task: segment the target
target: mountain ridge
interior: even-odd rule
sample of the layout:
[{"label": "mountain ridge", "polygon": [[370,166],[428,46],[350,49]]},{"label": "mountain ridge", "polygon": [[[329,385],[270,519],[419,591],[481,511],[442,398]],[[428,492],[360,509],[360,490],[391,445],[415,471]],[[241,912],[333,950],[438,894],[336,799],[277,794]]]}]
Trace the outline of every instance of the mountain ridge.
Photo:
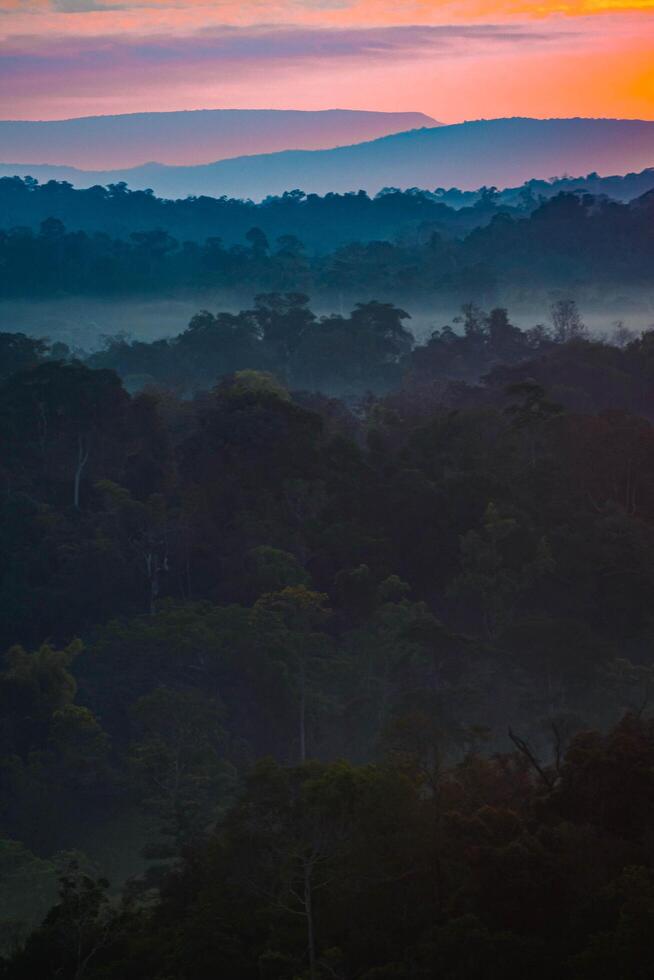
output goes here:
[{"label": "mountain ridge", "polygon": [[124,182],[134,189],[151,189],[160,197],[221,196],[260,199],[297,188],[309,193],[368,191],[374,193],[386,186],[431,188],[455,186],[464,190],[477,188],[484,184],[505,187],[519,184],[530,179],[545,179],[572,173],[623,173],[643,170],[654,164],[654,122],[643,120],[597,119],[584,118],[537,120],[525,116],[493,120],[477,120],[448,126],[424,127],[325,150],[286,150],[272,153],[247,155],[211,163],[177,167],[154,162],[131,168],[86,171],[78,169],[13,163],[0,165],[0,174],[66,179],[78,187]]},{"label": "mountain ridge", "polygon": [[430,116],[416,112],[377,112],[364,110],[330,109],[324,110],[198,109],[166,112],[146,112],[76,117],[58,120],[0,120],[0,143],[4,157],[33,164],[70,166],[79,169],[101,170],[130,168],[151,160],[174,166],[189,165],[288,149],[325,149],[353,142],[359,142],[422,125],[439,125]]}]

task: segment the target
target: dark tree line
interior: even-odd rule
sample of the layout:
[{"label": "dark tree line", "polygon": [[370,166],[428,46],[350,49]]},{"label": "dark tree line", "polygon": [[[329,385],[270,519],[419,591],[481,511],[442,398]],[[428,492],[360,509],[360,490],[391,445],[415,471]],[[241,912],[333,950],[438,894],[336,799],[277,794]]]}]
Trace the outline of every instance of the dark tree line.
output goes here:
[{"label": "dark tree line", "polygon": [[[118,238],[104,230],[67,230],[54,205],[36,232],[29,224],[29,209],[15,208],[17,224],[7,223],[7,209],[0,237],[0,297],[169,295],[185,291],[232,290],[239,294],[280,291],[310,292],[323,297],[377,296],[385,300],[407,295],[415,299],[460,296],[492,301],[498,291],[508,288],[570,288],[582,285],[651,287],[654,249],[653,192],[628,204],[579,194],[561,194],[525,211],[497,208],[490,194],[469,210],[475,218],[465,224],[465,213],[436,204],[437,212],[416,217],[413,235],[392,234],[390,226],[377,229],[377,238],[366,240],[363,221],[348,225],[347,209],[357,207],[358,196],[320,199],[343,235],[334,245],[322,220],[311,218],[308,227],[322,229],[319,251],[307,251],[303,228],[280,223],[272,237],[259,222],[259,206],[227,201],[223,207],[245,207],[248,216],[235,243],[227,220],[218,215],[204,241],[174,238],[164,223],[149,229],[139,214],[138,192],[117,195],[125,214],[125,227]],[[365,201],[365,207],[420,209],[422,197],[396,193]],[[55,186],[51,194],[88,194]],[[19,182],[28,201],[31,191]],[[157,202],[163,206],[186,202]]]},{"label": "dark tree line", "polygon": [[40,976],[149,978],[168,977],[201,980],[223,974],[235,980],[354,977],[364,980],[430,980],[435,977],[470,980],[546,980],[554,975],[565,980],[646,980],[651,974],[654,887],[649,830],[652,818],[653,724],[630,714],[606,736],[591,731],[576,736],[556,765],[536,771],[523,752],[506,753],[489,759],[471,751],[457,767],[438,773],[432,789],[410,755],[394,755],[385,765],[356,767],[344,762],[283,768],[270,760],[254,767],[238,800],[206,842],[188,849],[182,866],[167,879],[158,904],[144,907],[132,893],[118,907],[107,901],[106,884],[74,869],[63,877],[59,902],[3,972],[8,979]]},{"label": "dark tree line", "polygon": [[93,367],[106,367],[115,370],[133,387],[158,382],[183,393],[209,387],[220,377],[244,369],[269,371],[291,386],[346,395],[361,394],[367,390],[387,390],[399,383],[408,356],[414,344],[414,338],[405,325],[410,315],[391,304],[372,302],[357,305],[349,316],[333,315],[318,317],[311,311],[307,295],[292,293],[258,294],[253,308],[235,314],[203,311],[193,317],[185,331],[176,337],[148,343],[119,336],[106,339],[104,349],[89,356],[86,362]]},{"label": "dark tree line", "polygon": [[[116,370],[130,390],[160,384],[182,395],[210,386],[217,378],[244,369],[268,370],[292,389],[305,389],[338,395],[351,402],[372,391],[378,394],[394,389],[414,402],[423,397],[433,400],[447,387],[450,399],[457,383],[463,382],[461,398],[476,397],[469,386],[484,377],[499,390],[528,376],[571,407],[594,410],[618,404],[649,416],[650,331],[639,338],[618,321],[608,344],[591,338],[574,300],[563,299],[551,304],[547,323],[522,330],[512,322],[506,309],[497,306],[488,313],[473,303],[465,304],[451,323],[435,330],[423,343],[417,343],[410,330],[411,315],[390,303],[358,303],[349,315],[335,314],[319,317],[312,312],[306,294],[258,294],[252,307],[237,314],[203,311],[192,318],[187,328],[176,337],[147,342],[120,335],[105,338],[102,349],[84,357],[88,367]],[[70,357],[70,351],[61,343],[34,342],[18,334],[5,336],[7,364],[24,364],[24,346],[41,343],[41,357]]]},{"label": "dark tree line", "polygon": [[343,194],[331,193],[321,196],[294,190],[277,197],[270,197],[259,204],[246,200],[194,196],[174,201],[157,198],[151,191],[132,191],[124,183],[79,190],[66,182],[53,180],[43,184],[31,178],[0,178],[0,211],[3,227],[24,226],[35,230],[49,217],[57,218],[73,231],[102,232],[123,239],[136,229],[143,231],[163,230],[179,240],[202,241],[219,233],[227,245],[241,244],[250,228],[260,227],[272,243],[283,234],[299,237],[311,252],[332,250],[350,241],[414,238],[422,226],[434,226],[448,235],[460,235],[489,222],[498,211],[527,215],[544,201],[561,193],[587,193],[627,202],[654,189],[654,169],[637,174],[604,178],[592,173],[586,177],[528,181],[522,187],[503,190],[485,186],[474,192],[440,188],[434,191],[415,189],[404,191],[388,187],[371,199],[364,191]]}]

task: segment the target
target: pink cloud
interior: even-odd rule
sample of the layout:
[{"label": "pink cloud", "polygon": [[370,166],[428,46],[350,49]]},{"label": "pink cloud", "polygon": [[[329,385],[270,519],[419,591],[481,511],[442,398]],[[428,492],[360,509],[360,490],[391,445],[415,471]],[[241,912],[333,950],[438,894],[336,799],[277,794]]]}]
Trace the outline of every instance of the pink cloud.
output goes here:
[{"label": "pink cloud", "polygon": [[[646,14],[525,19],[526,0],[451,0],[408,0],[401,4],[387,0],[247,0],[243,3],[195,0],[35,0],[31,3],[0,0],[0,29],[6,33],[0,65],[0,118],[57,118],[78,115],[162,109],[216,107],[330,108],[336,105],[355,108],[422,111],[445,121],[501,114],[552,115],[575,114],[651,116],[654,103],[651,56],[647,57],[654,18]],[[564,5],[569,14],[587,9],[600,0],[560,3],[541,0],[537,8],[541,13]],[[503,24],[487,21],[493,11],[508,18]],[[448,24],[430,23],[438,16],[451,18]],[[367,13],[369,26],[358,26]]]},{"label": "pink cloud", "polygon": [[65,99],[113,98],[118,101],[126,93],[137,91],[147,93],[160,87],[170,93],[190,87],[219,90],[222,85],[233,87],[236,82],[259,88],[259,104],[267,105],[267,88],[272,78],[302,79],[328,70],[336,74],[362,67],[370,70],[409,62],[417,58],[427,60],[485,55],[500,50],[509,52],[522,45],[533,47],[571,42],[571,31],[542,32],[529,27],[480,25],[414,26],[367,29],[322,29],[297,27],[213,28],[186,35],[67,37],[17,37],[7,40],[0,66],[0,91],[7,94],[0,101],[0,115],[19,118],[24,106],[39,106],[38,114]]}]

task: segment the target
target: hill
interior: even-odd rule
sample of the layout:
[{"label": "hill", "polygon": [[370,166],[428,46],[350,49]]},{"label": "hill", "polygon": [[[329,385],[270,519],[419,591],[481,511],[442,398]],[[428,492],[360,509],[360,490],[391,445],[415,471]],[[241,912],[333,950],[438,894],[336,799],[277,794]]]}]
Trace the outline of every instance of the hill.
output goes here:
[{"label": "hill", "polygon": [[289,149],[321,149],[368,140],[417,127],[438,125],[431,117],[417,112],[378,112],[334,109],[321,111],[216,109],[210,110],[141,113],[107,116],[97,116],[51,121],[0,121],[0,144],[4,160],[19,160],[24,163],[58,165],[95,169],[132,167],[154,160],[166,165],[190,165],[244,155],[267,153]]},{"label": "hill", "polygon": [[256,200],[299,187],[307,193],[345,192],[362,189],[374,193],[386,186],[430,188],[456,186],[465,190],[485,185],[507,186],[568,173],[615,173],[645,169],[654,163],[654,122],[635,120],[514,118],[468,122],[455,125],[416,129],[367,142],[325,150],[295,150],[241,157],[193,167],[172,167],[154,163],[120,170],[84,171],[60,167],[41,167],[12,163],[0,166],[0,175],[30,175],[40,180],[54,179],[67,180],[79,187],[126,181],[132,189],[152,188],[159,196],[173,198],[196,195],[244,197]]}]

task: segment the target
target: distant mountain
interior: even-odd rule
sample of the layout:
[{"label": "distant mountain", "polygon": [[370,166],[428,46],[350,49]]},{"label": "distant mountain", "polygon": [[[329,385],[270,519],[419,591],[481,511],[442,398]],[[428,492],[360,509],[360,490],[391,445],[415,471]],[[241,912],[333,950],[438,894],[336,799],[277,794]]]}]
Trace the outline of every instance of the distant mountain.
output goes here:
[{"label": "distant mountain", "polygon": [[565,174],[618,173],[642,170],[654,164],[654,122],[632,120],[511,118],[418,129],[359,144],[318,151],[293,151],[242,157],[194,167],[171,167],[155,164],[120,170],[90,171],[9,163],[0,166],[0,175],[30,175],[42,181],[50,179],[67,180],[79,187],[126,181],[132,189],[152,188],[157,195],[172,198],[196,195],[247,197],[257,200],[295,188],[317,193],[364,190],[374,193],[386,186],[434,188],[455,186],[464,189],[475,189],[485,184],[503,187]]},{"label": "distant mountain", "polygon": [[333,109],[320,111],[271,110],[218,110],[139,113],[110,116],[98,116],[52,121],[0,121],[0,159],[36,164],[62,165],[88,169],[134,167],[154,160],[167,165],[191,165],[240,156],[274,152],[290,149],[322,149],[369,140],[418,127],[439,125],[430,117],[418,112],[377,112]]}]

